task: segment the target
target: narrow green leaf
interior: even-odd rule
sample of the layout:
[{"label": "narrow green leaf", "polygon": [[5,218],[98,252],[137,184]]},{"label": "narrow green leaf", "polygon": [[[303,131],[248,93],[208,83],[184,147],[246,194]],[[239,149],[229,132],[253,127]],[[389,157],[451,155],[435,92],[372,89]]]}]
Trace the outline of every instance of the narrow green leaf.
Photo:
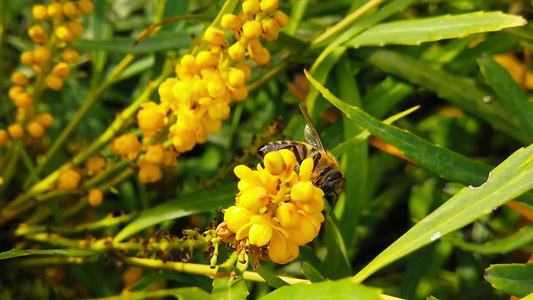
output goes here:
[{"label": "narrow green leaf", "polygon": [[390,263],[440,238],[445,235],[466,225],[490,213],[494,208],[502,205],[523,193],[533,188],[533,183],[531,179],[533,175],[533,144],[527,148],[522,148],[518,150],[492,171],[488,181],[479,187],[475,188],[471,187],[465,188],[414,226],[407,232],[381,253],[358,273],[354,278],[357,282],[361,282],[377,270]]},{"label": "narrow green leaf", "polygon": [[452,181],[456,181],[466,184],[470,184],[479,185],[485,181],[490,170],[489,166],[477,162],[445,148],[433,145],[426,141],[408,132],[389,125],[387,125],[372,117],[357,107],[350,106],[337,98],[310,76],[310,74],[306,73],[307,77],[311,82],[323,95],[328,100],[350,118],[364,127],[371,133],[399,149],[402,154],[418,163],[429,170],[439,175]]},{"label": "narrow green leaf", "polygon": [[476,85],[445,72],[434,68],[420,60],[388,50],[378,49],[366,49],[358,51],[362,57],[379,68],[388,73],[401,77],[408,81],[426,88],[434,92],[440,97],[486,121],[496,128],[513,137],[527,144],[529,139],[525,137],[509,119],[509,117],[501,107],[495,101],[491,101],[491,95],[479,89]]},{"label": "narrow green leaf", "polygon": [[259,275],[264,279],[265,279],[267,284],[272,287],[275,288],[280,288],[280,287],[288,285],[288,283],[286,282],[278,276],[274,274],[274,273],[270,271],[265,269],[264,267],[260,265],[256,270]]},{"label": "narrow green leaf", "polygon": [[8,251],[0,253],[0,260],[18,257],[24,256],[35,255],[42,255],[61,256],[78,257],[82,257],[95,256],[103,252],[102,250],[88,249],[60,249],[38,250],[14,249]]},{"label": "narrow green leaf", "polygon": [[169,296],[173,296],[177,299],[184,300],[213,300],[217,299],[206,292],[196,287],[191,287],[189,288],[179,288],[158,290],[154,291],[138,292],[127,295],[122,295],[103,298],[98,298],[98,300],[140,300],[145,299],[160,298]]},{"label": "narrow green leaf", "polygon": [[215,278],[213,282],[213,289],[211,294],[214,298],[218,299],[237,300],[244,300],[249,294],[249,292],[245,281],[242,275],[239,275],[235,277],[230,275],[231,276]]},{"label": "narrow green leaf", "polygon": [[320,299],[334,299],[338,300],[347,299],[356,299],[375,300],[380,299],[380,290],[362,285],[355,284],[348,278],[337,280],[338,281],[327,281],[309,284],[297,284],[280,288],[260,298],[262,300],[275,300],[310,299],[316,300]]},{"label": "narrow green leaf", "polygon": [[345,243],[341,234],[335,215],[332,214],[326,218],[325,227],[325,241],[327,250],[327,254],[320,267],[320,273],[324,275],[324,277],[331,279],[339,279],[343,277],[352,275],[351,267],[348,258]]},{"label": "narrow green leaf", "polygon": [[[517,197],[533,188],[533,183],[530,179],[533,175],[533,145],[526,148],[519,149],[490,173],[487,181],[477,188],[471,187],[465,188],[417,224],[384,251],[356,275],[355,279],[360,282],[382,267],[398,259],[454,230],[458,229],[491,212],[493,208],[502,205],[508,201]],[[350,118],[357,121],[371,132],[399,149],[403,154],[440,175],[461,182],[465,181],[479,185],[484,181],[482,175],[488,167],[446,149],[434,146],[413,135],[401,130],[379,122],[358,108],[349,106],[334,96],[326,89],[320,85],[306,72],[306,75],[313,85],[331,102]]]},{"label": "narrow green leaf", "polygon": [[199,191],[185,195],[179,199],[164,203],[148,210],[143,211],[136,219],[131,222],[115,236],[114,241],[116,243],[125,239],[136,233],[156,224],[194,214],[216,210],[220,207],[226,207],[230,205],[234,202],[234,198],[237,191],[236,184],[232,183],[221,186]]},{"label": "narrow green leaf", "polygon": [[347,42],[347,45],[357,48],[363,46],[382,46],[390,44],[413,45],[418,45],[424,42],[436,41],[444,39],[459,38],[475,33],[497,31],[507,28],[521,26],[527,23],[525,19],[519,16],[511,15],[500,12],[475,12],[457,15],[449,15],[413,20],[407,20],[397,21],[376,25]]},{"label": "narrow green leaf", "polygon": [[303,275],[313,283],[317,282],[321,282],[326,280],[312,265],[306,262],[303,262],[301,266],[301,271]]},{"label": "narrow green leaf", "polygon": [[365,94],[362,99],[364,110],[376,118],[381,119],[391,111],[395,106],[409,95],[414,92],[415,88],[410,85],[395,79],[391,76],[389,76],[377,86]]},{"label": "narrow green leaf", "polygon": [[533,264],[499,264],[493,265],[486,269],[484,277],[495,288],[505,293],[519,297],[524,297],[532,293],[533,293]]},{"label": "narrow green leaf", "polygon": [[498,96],[504,103],[510,114],[516,117],[523,130],[527,133],[531,142],[533,139],[533,106],[526,95],[503,66],[502,66],[489,56],[483,55],[478,61],[483,75],[492,87]]},{"label": "narrow green leaf", "polygon": [[515,233],[505,238],[493,240],[483,244],[469,243],[452,236],[445,239],[455,246],[464,250],[485,255],[508,253],[515,250],[530,244],[533,243],[533,224],[523,227]]},{"label": "narrow green leaf", "polygon": [[122,53],[142,54],[151,53],[159,51],[174,50],[181,48],[186,47],[192,43],[192,40],[189,33],[183,32],[163,32],[158,35],[153,37],[147,37],[138,44],[134,46],[135,39],[127,38],[114,38],[106,40],[88,40],[78,39],[72,44],[76,49],[91,50],[100,50],[109,52]]}]

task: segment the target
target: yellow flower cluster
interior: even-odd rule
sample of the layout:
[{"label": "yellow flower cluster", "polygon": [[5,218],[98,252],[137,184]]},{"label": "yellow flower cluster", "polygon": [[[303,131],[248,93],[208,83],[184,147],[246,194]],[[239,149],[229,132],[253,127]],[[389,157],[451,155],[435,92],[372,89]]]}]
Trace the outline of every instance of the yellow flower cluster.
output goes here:
[{"label": "yellow flower cluster", "polygon": [[[137,116],[139,128],[143,133],[145,140],[161,131],[164,126],[170,125],[168,137],[177,153],[170,152],[175,156],[179,153],[190,151],[198,143],[205,143],[208,135],[219,131],[223,121],[230,116],[230,100],[241,101],[247,99],[248,93],[245,83],[251,76],[251,65],[243,63],[234,64],[245,60],[247,56],[257,64],[264,65],[270,61],[270,53],[261,45],[260,38],[267,42],[277,39],[280,29],[288,24],[289,18],[282,12],[278,10],[279,0],[245,0],[242,5],[242,9],[238,15],[226,14],[221,19],[221,28],[232,32],[237,42],[230,46],[224,31],[210,26],[204,33],[203,39],[210,47],[194,55],[188,54],[183,56],[175,69],[176,77],[166,79],[158,88],[161,103],[149,102],[143,104]],[[155,167],[163,165],[146,159],[151,156],[148,152],[140,165],[140,177],[142,182],[152,182],[161,178]]]},{"label": "yellow flower cluster", "polygon": [[161,179],[163,174],[161,168],[162,166],[167,167],[175,167],[177,164],[176,158],[178,154],[174,151],[165,149],[164,144],[148,145],[143,147],[135,134],[131,133],[117,137],[113,140],[109,148],[111,152],[124,158],[135,159],[139,156],[140,151],[143,150],[144,154],[139,161],[139,180],[143,183],[155,182]]},{"label": "yellow flower cluster", "polygon": [[218,234],[222,241],[228,242],[235,239],[234,248],[239,252],[247,250],[263,259],[269,259],[277,263],[284,264],[293,260],[299,255],[299,247],[313,240],[317,235],[324,220],[322,213],[324,205],[323,199],[324,193],[320,188],[314,186],[310,179],[313,168],[313,161],[310,157],[303,161],[298,175],[294,170],[296,163],[295,155],[291,151],[284,149],[267,153],[264,159],[264,168],[259,164],[256,172],[241,164],[233,170],[239,179],[238,187],[240,192],[236,198],[236,205],[230,207],[225,211],[224,220],[217,230]]},{"label": "yellow flower cluster", "polygon": [[[21,64],[31,66],[34,74],[44,76],[44,87],[57,91],[63,87],[63,79],[70,74],[70,64],[75,63],[80,59],[77,51],[70,49],[64,50],[61,56],[56,57],[52,49],[64,47],[66,43],[70,43],[83,33],[83,25],[76,20],[83,14],[90,14],[95,9],[91,0],[82,0],[77,2],[64,2],[52,1],[48,6],[37,4],[32,7],[32,18],[37,21],[51,21],[44,26],[51,26],[50,34],[42,24],[35,24],[28,29],[28,35],[37,46],[34,50],[23,51],[20,55]],[[11,75],[11,81],[15,84],[8,90],[8,96],[17,108],[17,122],[8,127],[7,131],[12,139],[17,139],[24,136],[25,130],[32,138],[39,138],[43,136],[46,128],[52,125],[53,117],[49,114],[34,115],[33,111],[34,93],[38,87],[32,86],[31,79],[35,78],[21,71],[14,71]],[[6,144],[7,140],[4,133],[0,133],[0,147]]]}]

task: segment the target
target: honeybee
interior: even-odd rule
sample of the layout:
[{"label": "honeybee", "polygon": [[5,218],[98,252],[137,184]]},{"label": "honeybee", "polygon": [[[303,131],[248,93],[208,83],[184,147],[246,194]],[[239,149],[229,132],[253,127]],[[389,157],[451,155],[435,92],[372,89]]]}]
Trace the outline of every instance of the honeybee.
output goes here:
[{"label": "honeybee", "polygon": [[268,152],[277,151],[283,149],[287,149],[293,152],[296,157],[297,164],[294,171],[299,171],[300,165],[305,158],[312,157],[314,164],[313,171],[310,179],[314,185],[322,189],[325,195],[336,194],[342,190],[345,180],[342,173],[339,169],[339,165],[338,160],[334,157],[326,150],[318,133],[304,107],[300,103],[300,108],[307,123],[305,127],[304,135],[306,142],[286,141],[278,141],[267,144],[259,148],[257,152],[262,160]]}]

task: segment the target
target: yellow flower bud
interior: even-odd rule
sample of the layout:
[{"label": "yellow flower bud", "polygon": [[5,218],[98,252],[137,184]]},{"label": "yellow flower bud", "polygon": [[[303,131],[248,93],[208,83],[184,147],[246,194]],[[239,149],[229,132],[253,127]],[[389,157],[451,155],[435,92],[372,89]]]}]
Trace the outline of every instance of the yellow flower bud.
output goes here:
[{"label": "yellow flower bud", "polygon": [[40,74],[42,70],[42,67],[38,64],[34,64],[33,63],[32,68],[35,74]]},{"label": "yellow flower bud", "polygon": [[82,13],[87,14],[85,15],[91,14],[94,10],[94,4],[89,0],[82,0],[78,2],[78,6]]},{"label": "yellow flower bud", "polygon": [[235,31],[239,29],[242,25],[242,19],[238,16],[231,14],[224,14],[221,20],[221,27],[226,30],[231,30]]},{"label": "yellow flower bud", "polygon": [[14,99],[13,101],[16,106],[19,107],[31,107],[33,104],[33,96],[30,94],[26,92],[20,92],[22,93],[17,94]]},{"label": "yellow flower bud", "polygon": [[268,195],[266,189],[262,187],[258,187],[251,189],[247,190],[241,193],[237,200],[238,205],[247,209],[251,211],[256,211],[261,208],[267,205],[269,201]]},{"label": "yellow flower bud", "polygon": [[203,69],[206,68],[213,68],[217,66],[218,64],[218,58],[216,55],[209,51],[204,50],[199,52],[196,58],[196,62],[199,67]]},{"label": "yellow flower bud", "polygon": [[39,138],[43,136],[44,134],[44,127],[39,123],[34,121],[27,124],[26,127],[27,130],[30,135],[35,138]]},{"label": "yellow flower bud", "polygon": [[288,173],[286,175],[288,176],[296,166],[296,159],[295,154],[291,151],[287,149],[282,149],[278,151],[283,158],[284,161],[286,165],[286,169],[284,170]]},{"label": "yellow flower bud", "polygon": [[262,186],[262,182],[258,175],[253,172],[250,168],[244,165],[239,165],[234,168],[234,172],[236,176],[240,179],[248,182],[256,186]]},{"label": "yellow flower bud", "polygon": [[289,18],[286,14],[279,10],[277,10],[274,14],[273,19],[278,23],[281,28],[286,27],[289,23],[290,19]]},{"label": "yellow flower bud", "polygon": [[76,50],[70,49],[66,49],[65,51],[64,49],[62,56],[64,61],[68,63],[74,63],[78,62],[79,58],[80,57],[78,52]]},{"label": "yellow flower bud", "polygon": [[260,247],[268,244],[272,237],[273,233],[273,228],[272,224],[268,221],[266,217],[257,215],[251,217],[250,221],[253,225],[250,228],[248,235],[250,244],[256,245]]},{"label": "yellow flower bud", "polygon": [[34,43],[38,44],[42,44],[46,43],[47,39],[47,35],[45,30],[43,26],[38,24],[39,25],[34,25],[28,29],[28,34]]},{"label": "yellow flower bud", "polygon": [[34,52],[34,57],[35,63],[40,64],[41,64],[47,61],[51,58],[51,54],[49,50],[44,46],[39,46]]},{"label": "yellow flower bud", "polygon": [[299,182],[295,184],[291,191],[291,200],[299,202],[304,203],[311,201],[313,199],[314,193],[313,185],[311,182],[307,181],[305,182]]},{"label": "yellow flower bud", "polygon": [[20,56],[20,60],[23,65],[32,65],[34,62],[34,52],[30,50],[31,51],[26,51],[22,52]]},{"label": "yellow flower bud", "polygon": [[243,2],[242,6],[242,10],[245,14],[250,15],[255,15],[259,13],[260,11],[260,5],[258,0],[247,0]]},{"label": "yellow flower bud", "polygon": [[274,262],[280,264],[285,264],[293,260],[298,257],[299,253],[299,249],[298,245],[290,240],[288,240],[280,233],[274,231],[274,233],[269,244],[269,258]]},{"label": "yellow flower bud", "polygon": [[98,189],[93,189],[89,191],[88,196],[88,202],[90,205],[95,207],[101,205],[103,201],[103,194],[102,190]]},{"label": "yellow flower bud", "polygon": [[132,159],[136,158],[141,147],[141,145],[136,135],[132,133],[128,133],[130,134],[125,134],[114,139],[113,140],[110,145],[110,151],[115,154]]},{"label": "yellow flower bud", "polygon": [[264,158],[264,164],[266,169],[273,175],[279,175],[285,172],[286,166],[285,162],[281,154],[277,151],[274,151],[267,153]]},{"label": "yellow flower bud", "polygon": [[244,72],[245,76],[245,81],[249,80],[251,77],[251,66],[248,64],[239,64],[234,66],[236,67],[236,68]]},{"label": "yellow flower bud", "polygon": [[39,5],[34,5],[32,8],[32,17],[37,21],[43,21],[48,17],[47,10],[46,6],[38,4]]},{"label": "yellow flower bud", "polygon": [[228,50],[229,55],[232,59],[233,60],[237,62],[238,61],[242,61],[246,59],[245,54],[246,56],[246,50],[243,45],[239,42],[237,42],[230,46]]},{"label": "yellow flower bud", "polygon": [[[302,210],[308,214],[315,214],[319,213],[323,210],[324,206],[324,201],[320,195],[315,194],[312,200],[302,205]],[[320,188],[314,187],[318,190]]]},{"label": "yellow flower bud", "polygon": [[261,11],[264,13],[269,14],[274,12],[278,9],[279,5],[279,0],[262,0],[260,4]]},{"label": "yellow flower bud", "polygon": [[84,28],[81,22],[76,21],[72,21],[67,24],[67,26],[74,35],[76,37],[78,37],[82,35],[84,31]]},{"label": "yellow flower bud", "polygon": [[224,220],[226,223],[228,228],[234,233],[238,232],[241,227],[248,223],[251,217],[252,217],[252,213],[248,210],[242,207],[238,206],[231,206],[225,211],[224,216]]},{"label": "yellow flower bud", "polygon": [[61,90],[61,89],[63,85],[63,80],[57,75],[53,74],[49,74],[45,79],[45,85],[50,89],[57,91]]},{"label": "yellow flower bud", "polygon": [[224,32],[221,30],[217,28],[213,27],[209,27],[205,32],[203,37],[205,41],[211,45],[212,46],[221,46],[225,45],[226,41],[226,37]]},{"label": "yellow flower bud", "polygon": [[198,74],[200,73],[200,69],[198,65],[197,64],[196,59],[193,55],[187,54],[182,57],[182,58],[180,62],[181,67],[189,73],[192,74]]},{"label": "yellow flower bud", "polygon": [[309,181],[314,167],[314,163],[312,158],[308,157],[310,158],[307,158],[301,163],[299,173],[299,181]]},{"label": "yellow flower bud", "polygon": [[8,126],[7,129],[8,132],[12,139],[17,139],[21,138],[24,134],[24,130],[22,125],[19,123],[15,123],[13,124]]},{"label": "yellow flower bud", "polygon": [[224,102],[217,101],[217,102],[210,106],[208,111],[210,119],[224,120],[228,118],[230,112],[230,108],[228,104]]},{"label": "yellow flower bud", "polygon": [[43,114],[39,114],[35,117],[35,121],[39,123],[46,128],[52,126],[53,122],[53,117],[51,114],[47,113],[41,113]]},{"label": "yellow flower bud", "polygon": [[54,66],[52,70],[52,74],[56,75],[62,78],[63,78],[69,75],[70,73],[70,68],[68,64],[64,62],[59,62]]},{"label": "yellow flower bud", "polygon": [[54,32],[57,38],[58,38],[68,44],[69,44],[73,42],[75,38],[75,36],[71,29],[67,26],[66,25],[62,25],[57,27]]},{"label": "yellow flower bud", "polygon": [[13,86],[9,88],[8,93],[9,98],[13,101],[15,101],[16,96],[23,92],[24,92],[24,88],[20,86]]},{"label": "yellow flower bud", "polygon": [[230,94],[232,99],[236,101],[242,101],[246,99],[247,99],[248,93],[247,87],[245,86],[240,87],[235,89],[234,88],[230,88]]},{"label": "yellow flower bud", "polygon": [[270,55],[269,51],[265,48],[262,49],[264,50],[259,53],[261,54],[250,54],[250,58],[254,61],[260,65],[264,65],[268,63],[270,60]]},{"label": "yellow flower bud", "polygon": [[299,245],[303,245],[313,240],[317,236],[320,227],[317,227],[307,214],[300,212],[300,220],[298,226],[293,228],[288,228],[287,231],[289,232],[290,240]]},{"label": "yellow flower bud", "polygon": [[16,85],[20,86],[24,86],[28,85],[29,81],[29,79],[24,73],[17,71],[16,71],[11,74],[11,81]]},{"label": "yellow flower bud", "polygon": [[228,72],[228,79],[230,86],[234,88],[238,88],[244,86],[245,82],[245,75],[243,71],[239,69],[233,69]]},{"label": "yellow flower bud", "polygon": [[242,34],[243,36],[252,40],[254,39],[258,39],[261,35],[262,31],[262,27],[260,22],[256,21],[250,21],[246,23],[245,23],[243,27],[243,32]]},{"label": "yellow flower bud", "polygon": [[50,17],[54,19],[57,19],[61,17],[62,15],[62,7],[60,3],[52,1],[48,6],[47,8],[47,12]]},{"label": "yellow flower bud", "polygon": [[95,156],[91,157],[85,162],[85,166],[87,170],[89,175],[95,175],[101,172],[106,166],[106,162],[104,158],[100,156]]},{"label": "yellow flower bud", "polygon": [[150,135],[160,131],[159,130],[164,126],[164,117],[161,113],[157,111],[158,107],[154,102],[148,102],[143,104],[141,109],[137,115],[138,125],[139,123],[139,129],[146,135]]},{"label": "yellow flower bud", "polygon": [[257,40],[251,40],[248,45],[248,51],[250,54],[251,55],[260,55],[262,52],[266,50],[263,46],[260,41],[256,39]]},{"label": "yellow flower bud", "polygon": [[73,190],[77,188],[81,180],[81,174],[75,170],[71,169],[64,169],[59,172],[57,188],[60,190]]},{"label": "yellow flower bud", "polygon": [[295,205],[289,202],[282,202],[278,208],[276,210],[275,215],[276,217],[284,228],[293,228],[297,226],[298,226],[300,217],[298,211],[298,210]]},{"label": "yellow flower bud", "polygon": [[3,129],[0,129],[0,147],[2,147],[6,145],[8,141],[9,138],[8,137],[7,131]]},{"label": "yellow flower bud", "polygon": [[80,17],[81,16],[81,12],[76,3],[72,2],[69,1],[64,4],[62,10],[63,8],[63,11],[64,15],[71,19],[76,19]]},{"label": "yellow flower bud", "polygon": [[145,156],[143,160],[144,161],[158,165],[162,165],[165,151],[164,147],[161,143],[156,145],[150,145],[147,150]]},{"label": "yellow flower bud", "polygon": [[270,38],[275,37],[274,40],[277,39],[278,35],[280,31],[280,27],[278,23],[273,19],[272,18],[265,20],[262,24],[262,28],[264,33]]},{"label": "yellow flower bud", "polygon": [[160,167],[154,164],[146,162],[141,162],[140,165],[139,175],[139,179],[141,183],[150,183],[158,181],[162,178],[162,172]]},{"label": "yellow flower bud", "polygon": [[208,92],[210,97],[215,98],[222,97],[226,91],[226,87],[225,83],[221,80],[212,80],[208,82],[207,87]]}]

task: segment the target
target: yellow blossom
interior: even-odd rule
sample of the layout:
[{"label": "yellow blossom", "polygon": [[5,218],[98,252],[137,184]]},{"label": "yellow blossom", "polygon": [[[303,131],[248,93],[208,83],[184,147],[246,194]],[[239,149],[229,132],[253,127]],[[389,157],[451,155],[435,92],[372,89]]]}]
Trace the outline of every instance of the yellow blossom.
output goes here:
[{"label": "yellow blossom", "polygon": [[160,167],[159,166],[152,163],[146,162],[144,161],[139,164],[140,168],[139,173],[139,179],[141,183],[148,183],[155,182],[161,179],[162,177],[162,172]]},{"label": "yellow blossom", "polygon": [[101,172],[106,166],[106,162],[104,158],[100,156],[92,156],[94,157],[90,157],[85,163],[85,166],[89,175],[95,175]]},{"label": "yellow blossom", "polygon": [[39,138],[43,136],[44,132],[44,127],[39,123],[35,121],[34,121],[27,124],[26,127],[27,130],[30,135],[35,138]]},{"label": "yellow blossom", "polygon": [[64,49],[62,56],[64,61],[68,63],[76,63],[79,59],[79,54],[76,50],[70,49],[66,49],[65,51]]},{"label": "yellow blossom", "polygon": [[92,206],[96,206],[94,207],[101,205],[101,204],[103,200],[103,194],[102,190],[98,189],[93,189],[89,191],[88,196],[88,203]]},{"label": "yellow blossom", "polygon": [[130,159],[135,159],[138,155],[141,145],[136,135],[132,133],[130,133],[114,138],[109,147],[111,152],[118,155],[122,156],[124,158],[126,157]]},{"label": "yellow blossom", "polygon": [[35,120],[35,121],[39,123],[46,128],[52,126],[53,122],[53,117],[51,114],[47,113],[44,113],[36,115]]},{"label": "yellow blossom", "polygon": [[13,124],[8,126],[7,129],[8,132],[11,137],[11,138],[16,139],[21,138],[24,134],[24,130],[21,124],[19,123],[15,123]]},{"label": "yellow blossom", "polygon": [[2,147],[6,145],[9,139],[8,136],[7,131],[3,129],[0,129],[0,147]]},{"label": "yellow blossom", "polygon": [[57,188],[60,190],[72,190],[77,188],[81,180],[81,174],[75,170],[71,169],[64,169],[59,172]]},{"label": "yellow blossom", "polygon": [[34,5],[32,8],[32,17],[37,21],[44,21],[48,16],[47,10],[46,6],[42,5],[38,4],[40,5]]}]

